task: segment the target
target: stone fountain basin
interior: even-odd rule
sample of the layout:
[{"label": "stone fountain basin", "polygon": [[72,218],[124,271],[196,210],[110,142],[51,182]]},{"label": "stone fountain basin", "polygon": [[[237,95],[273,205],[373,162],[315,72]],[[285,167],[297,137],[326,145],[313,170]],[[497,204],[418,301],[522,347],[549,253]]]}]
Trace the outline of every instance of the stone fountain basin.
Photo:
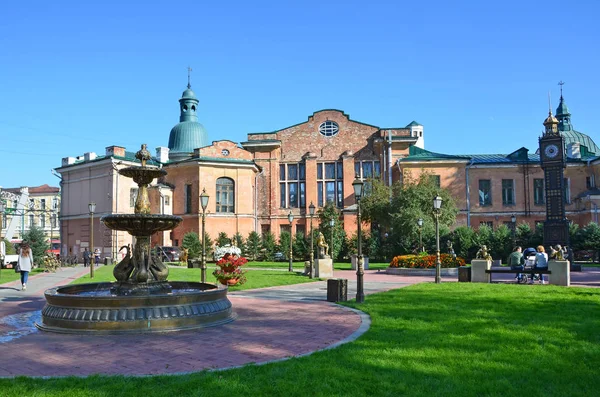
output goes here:
[{"label": "stone fountain basin", "polygon": [[215,326],[233,321],[236,316],[227,295],[228,288],[207,283],[179,282],[167,282],[172,292],[122,296],[110,293],[119,283],[93,283],[63,286],[52,288],[45,291],[46,305],[42,311],[42,322],[35,325],[41,330],[62,333],[129,333],[174,331]]},{"label": "stone fountain basin", "polygon": [[113,230],[121,230],[129,232],[132,236],[149,236],[156,232],[160,231],[171,230],[181,223],[183,219],[181,217],[172,215],[148,214],[113,214],[104,216],[100,219],[107,227]]},{"label": "stone fountain basin", "polygon": [[161,177],[167,174],[166,170],[155,168],[149,168],[137,166],[130,167],[124,168],[117,171],[123,176],[135,179],[140,177],[144,178],[148,178],[150,181],[156,178]]}]

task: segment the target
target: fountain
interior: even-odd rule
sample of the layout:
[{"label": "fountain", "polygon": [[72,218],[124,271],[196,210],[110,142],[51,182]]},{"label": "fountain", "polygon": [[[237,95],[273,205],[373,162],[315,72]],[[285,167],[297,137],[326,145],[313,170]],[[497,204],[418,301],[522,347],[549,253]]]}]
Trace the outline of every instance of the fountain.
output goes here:
[{"label": "fountain", "polygon": [[140,186],[135,204],[134,214],[115,214],[102,216],[101,220],[109,229],[129,232],[135,239],[133,253],[128,245],[120,249],[126,251],[124,258],[115,266],[113,272],[116,282],[93,283],[64,286],[49,289],[44,293],[47,303],[42,312],[42,322],[35,325],[41,330],[65,333],[116,333],[172,331],[219,325],[233,321],[235,316],[227,296],[227,288],[207,283],[193,282],[171,282],[167,280],[169,271],[158,256],[151,255],[150,239],[155,232],[174,229],[183,219],[177,216],[151,214],[147,186],[156,178],[166,175],[166,170],[146,167],[146,163],[151,157],[144,144],[135,157],[141,161],[141,166],[129,167],[119,170],[119,174],[132,179]]}]

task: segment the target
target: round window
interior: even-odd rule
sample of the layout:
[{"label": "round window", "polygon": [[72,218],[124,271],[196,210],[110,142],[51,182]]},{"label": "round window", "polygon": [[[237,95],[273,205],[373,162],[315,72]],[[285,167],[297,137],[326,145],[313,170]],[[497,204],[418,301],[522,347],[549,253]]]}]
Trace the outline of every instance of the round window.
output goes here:
[{"label": "round window", "polygon": [[327,137],[333,136],[337,134],[339,132],[339,128],[338,124],[332,121],[327,121],[322,123],[319,127],[319,132],[323,135]]},{"label": "round window", "polygon": [[223,149],[222,152],[221,152],[223,156],[228,156],[230,154],[229,150],[225,149]]}]

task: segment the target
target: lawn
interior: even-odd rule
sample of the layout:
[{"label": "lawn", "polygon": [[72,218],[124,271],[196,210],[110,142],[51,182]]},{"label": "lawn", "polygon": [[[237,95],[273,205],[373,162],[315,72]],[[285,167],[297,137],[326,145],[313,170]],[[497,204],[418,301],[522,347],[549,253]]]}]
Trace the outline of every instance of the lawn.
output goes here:
[{"label": "lawn", "polygon": [[[20,279],[20,273],[14,273],[16,272],[12,269],[2,269],[0,273],[0,284],[11,282]],[[37,268],[39,269],[34,269],[29,273],[29,277],[31,277],[37,274],[45,272],[44,271],[44,269],[41,269]]]},{"label": "lawn", "polygon": [[[256,261],[247,263],[246,267],[251,268],[267,268],[284,269],[288,269],[290,263],[286,262],[263,262]],[[347,262],[334,262],[334,270],[351,270],[351,263]],[[378,269],[385,269],[389,266],[389,262],[383,263],[369,263],[369,269],[377,270]],[[293,261],[293,267],[295,271],[304,271],[304,262]]]},{"label": "lawn", "polygon": [[[274,286],[296,284],[315,281],[319,279],[311,279],[298,273],[285,272],[274,270],[275,271],[263,270],[248,270],[246,276],[248,281],[240,286],[234,286],[229,289],[233,291],[252,289]],[[115,266],[100,266],[95,269],[94,278],[90,280],[89,273],[71,283],[76,284],[94,282],[111,282],[115,281],[112,272]],[[189,269],[185,267],[169,267],[169,273],[168,280],[173,281],[200,281],[200,269]],[[216,280],[212,274],[214,267],[212,267],[207,270],[207,282],[215,284]]]},{"label": "lawn", "polygon": [[371,328],[355,342],[305,357],[259,366],[249,365],[242,368],[216,372],[203,372],[187,375],[134,378],[95,376],[87,378],[34,379],[22,378],[0,380],[0,388],[5,396],[145,396],[235,396],[239,395],[310,396],[497,396],[516,395],[539,396],[596,396],[600,387],[600,379],[597,375],[600,364],[600,319],[597,314],[600,309],[600,291],[595,289],[490,284],[444,283],[440,285],[422,284],[393,291],[367,296],[365,304],[346,303],[368,313],[372,320]]}]

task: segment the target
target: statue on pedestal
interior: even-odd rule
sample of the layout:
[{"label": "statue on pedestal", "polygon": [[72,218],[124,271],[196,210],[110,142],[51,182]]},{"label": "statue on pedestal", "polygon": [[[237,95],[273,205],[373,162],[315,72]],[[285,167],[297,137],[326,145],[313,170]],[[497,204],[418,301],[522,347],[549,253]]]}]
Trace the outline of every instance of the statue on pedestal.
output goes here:
[{"label": "statue on pedestal", "polygon": [[487,245],[482,245],[480,249],[478,251],[476,255],[476,259],[492,260],[492,256],[490,255],[486,246]]},{"label": "statue on pedestal", "polygon": [[318,237],[317,244],[319,252],[319,258],[329,258],[328,251],[328,245],[325,240],[324,236],[322,232],[320,232]]}]

